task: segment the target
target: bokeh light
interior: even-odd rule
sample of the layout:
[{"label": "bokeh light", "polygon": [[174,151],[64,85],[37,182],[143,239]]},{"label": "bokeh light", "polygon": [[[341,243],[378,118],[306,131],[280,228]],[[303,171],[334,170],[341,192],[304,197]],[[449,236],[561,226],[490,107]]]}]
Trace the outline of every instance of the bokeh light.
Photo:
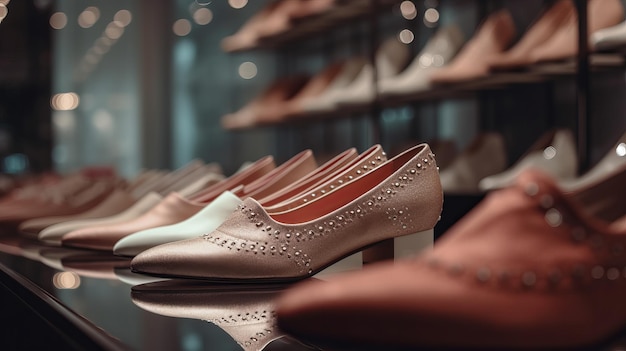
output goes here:
[{"label": "bokeh light", "polygon": [[175,35],[180,36],[184,36],[188,35],[191,31],[191,24],[189,20],[185,19],[180,19],[174,22],[172,29]]},{"label": "bokeh light", "polygon": [[408,29],[404,29],[399,33],[398,37],[401,42],[405,44],[409,44],[409,43],[413,42],[413,41],[415,37],[413,32]]},{"label": "bokeh light", "polygon": [[206,25],[210,23],[213,19],[213,13],[210,9],[206,8],[198,8],[193,14],[193,16],[194,22],[200,25]]},{"label": "bokeh light", "polygon": [[87,7],[84,11],[82,11],[78,18],[78,23],[80,27],[85,28],[89,28],[93,26],[98,20],[100,17],[100,12],[98,8],[93,6],[89,6],[91,7]]},{"label": "bokeh light", "polygon": [[239,67],[238,71],[241,78],[246,79],[251,79],[257,76],[258,70],[257,65],[252,62],[243,62]]},{"label": "bokeh light", "polygon": [[400,10],[402,15],[405,19],[410,20],[415,19],[417,16],[417,10],[414,3],[411,1],[403,1],[400,5]]},{"label": "bokeh light", "polygon": [[248,4],[248,0],[228,0],[229,5],[233,8],[236,9],[240,9],[244,7]]},{"label": "bokeh light", "polygon": [[67,24],[67,17],[65,13],[61,12],[57,12],[53,14],[52,14],[49,21],[50,26],[54,29],[59,30],[64,28]]}]

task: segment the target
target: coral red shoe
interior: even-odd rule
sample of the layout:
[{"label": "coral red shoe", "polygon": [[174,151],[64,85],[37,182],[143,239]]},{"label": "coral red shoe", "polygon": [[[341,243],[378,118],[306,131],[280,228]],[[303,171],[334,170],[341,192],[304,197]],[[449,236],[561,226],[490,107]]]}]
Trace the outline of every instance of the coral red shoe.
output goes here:
[{"label": "coral red shoe", "polygon": [[[626,326],[626,226],[610,226],[619,214],[606,209],[626,209],[626,169],[603,182],[572,195],[564,195],[551,179],[535,171],[525,172],[514,186],[494,193],[447,233],[431,251],[416,259],[394,264],[382,264],[323,283],[305,283],[287,292],[278,304],[278,320],[281,327],[299,338],[325,345],[388,349],[433,349],[466,348],[480,350],[540,349],[547,350],[579,348],[585,349],[612,336]],[[606,204],[589,211],[581,204],[589,205],[600,199]]]}]

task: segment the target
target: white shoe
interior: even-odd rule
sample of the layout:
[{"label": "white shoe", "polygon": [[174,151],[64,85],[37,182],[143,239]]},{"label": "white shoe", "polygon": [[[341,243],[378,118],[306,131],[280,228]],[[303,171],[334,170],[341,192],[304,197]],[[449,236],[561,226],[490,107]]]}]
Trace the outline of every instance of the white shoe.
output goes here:
[{"label": "white shoe", "polygon": [[123,268],[114,268],[114,273],[118,280],[128,285],[133,286],[169,280],[168,278],[156,277],[131,272],[129,267]]},{"label": "white shoe", "polygon": [[626,167],[626,134],[625,132],[613,147],[596,165],[579,178],[570,180],[565,180],[560,182],[559,185],[564,191],[570,191],[582,188],[586,188],[606,177],[609,174],[613,172]]},{"label": "white shoe", "polygon": [[[376,88],[373,83],[374,79],[374,68],[370,63],[366,63],[361,69],[359,73],[350,84],[342,89],[338,89],[317,101],[316,112],[330,112],[336,110],[342,105],[362,105],[370,103],[376,98]],[[410,53],[407,45],[400,42],[395,37],[386,40],[378,50],[376,58],[378,80],[386,79],[397,75],[404,67],[409,59]]]},{"label": "white shoe", "polygon": [[464,35],[456,25],[452,25],[441,29],[434,35],[415,58],[411,64],[403,72],[396,76],[381,80],[379,86],[381,95],[402,95],[420,92],[431,88],[430,75],[435,71],[443,67],[449,63],[460,49],[464,41]]},{"label": "white shoe", "polygon": [[549,175],[558,181],[575,178],[577,172],[578,164],[576,148],[571,131],[562,129],[547,133],[533,145],[527,153],[511,168],[501,173],[482,179],[479,184],[480,189],[484,191],[493,190],[506,187],[512,184],[519,175],[526,170],[533,168],[540,170]]},{"label": "white shoe", "polygon": [[471,194],[480,192],[478,184],[485,177],[504,171],[507,165],[505,144],[501,135],[497,133],[486,133],[478,136],[462,154],[454,160],[450,166],[440,172],[440,177],[444,193],[449,194]]},{"label": "white shoe", "polygon": [[158,245],[175,241],[197,237],[211,232],[221,224],[242,202],[239,198],[227,190],[199,212],[186,220],[172,225],[164,226],[145,230],[135,233],[123,238],[116,243],[113,250],[114,254],[124,256],[135,256],[141,252]]},{"label": "white shoe", "polygon": [[618,49],[623,49],[626,45],[626,21],[611,27],[599,30],[592,34],[590,38],[591,44],[594,50],[599,51]]},{"label": "white shoe", "polygon": [[308,115],[329,112],[335,108],[334,98],[353,83],[363,69],[366,64],[366,60],[360,56],[347,61],[339,74],[326,90],[322,94],[306,100],[302,103],[301,107],[304,115]]},{"label": "white shoe", "polygon": [[110,217],[94,219],[89,219],[66,222],[57,224],[46,228],[39,233],[38,239],[49,244],[60,245],[61,239],[65,234],[75,230],[93,226],[108,225],[124,222],[138,217],[146,212],[160,202],[164,198],[160,195],[153,192],[146,195],[129,208],[122,212]]}]

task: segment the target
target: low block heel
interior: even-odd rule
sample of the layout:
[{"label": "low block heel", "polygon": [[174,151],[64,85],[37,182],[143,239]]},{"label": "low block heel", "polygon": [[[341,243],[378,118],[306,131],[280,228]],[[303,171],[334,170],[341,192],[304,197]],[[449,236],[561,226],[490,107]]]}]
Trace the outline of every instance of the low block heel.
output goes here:
[{"label": "low block heel", "polygon": [[359,270],[362,268],[364,260],[363,251],[360,251],[349,256],[335,263],[316,274],[314,278],[320,279],[324,279],[328,278],[333,275],[345,272]]},{"label": "low block heel", "polygon": [[432,248],[434,241],[434,230],[430,229],[424,231],[387,240],[378,243],[364,250],[351,255],[341,260],[316,274],[314,278],[324,279],[334,274],[357,270],[370,263],[381,261],[394,259],[396,261],[412,257],[423,250]]},{"label": "low block heel", "polygon": [[433,248],[434,242],[434,229],[431,229],[409,235],[398,237],[393,239],[394,245],[394,260],[399,260],[412,257],[424,250]]}]

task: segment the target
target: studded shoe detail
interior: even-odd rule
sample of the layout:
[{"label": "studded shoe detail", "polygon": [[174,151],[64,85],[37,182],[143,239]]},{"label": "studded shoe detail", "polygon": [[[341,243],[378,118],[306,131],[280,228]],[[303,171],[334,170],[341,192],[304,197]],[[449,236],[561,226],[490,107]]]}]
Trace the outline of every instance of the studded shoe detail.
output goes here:
[{"label": "studded shoe detail", "polygon": [[[432,229],[440,216],[442,205],[442,191],[435,159],[427,144],[422,144],[408,150],[383,164],[368,173],[292,210],[269,214],[256,200],[249,198],[220,226],[214,231],[198,238],[171,243],[150,249],[135,257],[131,265],[134,271],[155,275],[205,279],[217,281],[234,280],[251,282],[260,281],[291,281],[306,278],[347,257],[371,246],[391,239],[404,240],[415,235],[428,236],[432,244]],[[406,241],[401,245],[396,245],[396,253],[400,252]]]}]

